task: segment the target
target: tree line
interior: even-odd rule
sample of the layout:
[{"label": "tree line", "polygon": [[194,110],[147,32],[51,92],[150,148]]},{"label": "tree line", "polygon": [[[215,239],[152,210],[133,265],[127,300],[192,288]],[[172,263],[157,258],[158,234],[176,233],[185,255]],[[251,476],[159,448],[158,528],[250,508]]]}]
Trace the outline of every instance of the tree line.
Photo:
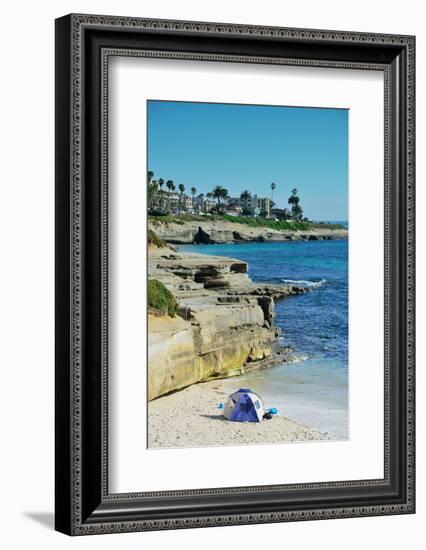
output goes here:
[{"label": "tree line", "polygon": [[[185,185],[179,184],[177,188],[173,180],[166,181],[162,178],[154,179],[154,172],[148,171],[147,177],[148,191],[148,209],[153,210],[155,205],[161,210],[171,208],[170,195],[163,192],[164,184],[169,193],[174,193],[177,189],[179,192],[179,212],[185,209],[184,202]],[[303,210],[300,204],[300,199],[297,188],[293,188],[287,202],[292,208],[277,209],[275,215],[279,219],[285,220],[287,219],[302,220],[303,216]],[[216,213],[224,213],[227,202],[230,197],[228,189],[220,185],[216,185],[212,190],[206,194],[206,198],[212,200],[216,201]],[[243,190],[240,195],[240,199],[243,203],[242,210],[242,215],[253,215],[253,209],[249,208],[249,202],[252,197],[252,193],[248,190]],[[276,206],[273,200],[273,193],[277,186],[273,181],[270,185],[271,190],[270,207],[271,211]],[[194,187],[190,187],[190,193],[192,196],[192,208],[194,205],[194,200],[198,190]],[[264,209],[259,215],[266,217],[267,213]]]}]

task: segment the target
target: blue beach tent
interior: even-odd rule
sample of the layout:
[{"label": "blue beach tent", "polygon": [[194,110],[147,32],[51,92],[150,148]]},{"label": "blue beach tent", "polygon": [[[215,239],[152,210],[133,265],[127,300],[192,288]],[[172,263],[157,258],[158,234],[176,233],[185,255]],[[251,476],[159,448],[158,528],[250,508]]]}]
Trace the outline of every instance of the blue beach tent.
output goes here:
[{"label": "blue beach tent", "polygon": [[260,397],[254,393],[249,389],[241,388],[231,395],[225,405],[223,414],[229,421],[244,422],[261,422],[265,411]]}]

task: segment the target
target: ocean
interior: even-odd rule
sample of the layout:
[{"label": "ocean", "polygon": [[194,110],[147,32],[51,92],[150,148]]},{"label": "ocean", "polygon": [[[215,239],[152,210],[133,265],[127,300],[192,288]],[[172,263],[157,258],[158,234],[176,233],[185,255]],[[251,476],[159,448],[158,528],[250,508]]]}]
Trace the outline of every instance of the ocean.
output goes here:
[{"label": "ocean", "polygon": [[275,324],[281,328],[280,344],[291,346],[300,357],[305,359],[293,364],[285,364],[223,381],[230,394],[240,387],[248,387],[261,396],[266,407],[276,407],[281,414],[327,434],[332,440],[348,439],[348,240],[343,240],[299,241],[206,245],[188,245],[179,247],[180,250],[222,256],[234,257],[249,263],[249,275],[254,282],[292,283],[311,287],[312,291],[302,295],[290,297],[276,302],[276,315]]}]

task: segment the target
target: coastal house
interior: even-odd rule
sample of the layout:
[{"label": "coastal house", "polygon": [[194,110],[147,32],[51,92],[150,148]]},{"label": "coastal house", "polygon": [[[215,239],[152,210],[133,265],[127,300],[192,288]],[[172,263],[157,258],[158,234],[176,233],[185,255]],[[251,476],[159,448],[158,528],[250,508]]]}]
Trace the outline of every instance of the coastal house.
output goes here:
[{"label": "coastal house", "polygon": [[260,197],[256,194],[252,195],[249,193],[247,194],[243,193],[238,197],[233,197],[229,198],[227,203],[229,207],[231,205],[236,205],[243,209],[251,211],[253,215],[257,215],[261,212],[265,212],[267,217],[271,216],[270,215],[271,207],[271,199],[267,197]]},{"label": "coastal house", "polygon": [[271,203],[271,199],[267,197],[263,197],[265,198],[258,198],[257,201],[257,207],[262,214],[263,211],[266,215],[266,217],[270,217]]},{"label": "coastal house", "polygon": [[287,208],[281,209],[283,208],[272,208],[270,211],[270,217],[277,220],[287,220],[291,217],[291,213]]},{"label": "coastal house", "polygon": [[160,210],[174,211],[177,210],[179,203],[179,193],[162,190],[159,190],[155,197],[153,204],[153,208]]},{"label": "coastal house", "polygon": [[241,215],[242,211],[242,209],[238,204],[234,203],[229,204],[229,203],[226,205],[225,214],[232,216],[237,216]]},{"label": "coastal house", "polygon": [[186,211],[192,211],[192,197],[185,194],[183,194],[183,195],[181,198],[181,208]]},{"label": "coastal house", "polygon": [[209,197],[208,197],[202,193],[193,199],[193,207],[194,211],[199,212],[208,212],[213,208],[215,207],[216,203],[213,198]]}]

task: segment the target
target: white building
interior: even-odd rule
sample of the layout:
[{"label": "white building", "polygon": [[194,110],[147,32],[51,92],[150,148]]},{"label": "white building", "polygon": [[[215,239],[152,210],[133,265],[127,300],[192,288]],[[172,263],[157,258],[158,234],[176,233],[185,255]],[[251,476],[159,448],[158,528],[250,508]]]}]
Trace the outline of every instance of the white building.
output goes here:
[{"label": "white building", "polygon": [[177,209],[179,205],[179,194],[175,192],[167,191],[161,189],[157,193],[154,202],[154,207],[161,210],[165,210],[172,211]]},{"label": "white building", "polygon": [[187,211],[192,211],[192,197],[185,194],[179,196],[180,204],[181,209]]},{"label": "white building", "polygon": [[228,206],[238,205],[241,209],[245,209],[249,210],[254,214],[258,214],[265,211],[267,217],[271,216],[270,215],[271,205],[271,199],[267,197],[258,197],[257,194],[245,196],[241,193],[240,197],[233,197],[229,198],[227,202]]},{"label": "white building", "polygon": [[193,199],[193,207],[195,211],[200,212],[209,212],[216,204],[216,203],[213,198],[207,196],[201,193],[198,196]]}]

